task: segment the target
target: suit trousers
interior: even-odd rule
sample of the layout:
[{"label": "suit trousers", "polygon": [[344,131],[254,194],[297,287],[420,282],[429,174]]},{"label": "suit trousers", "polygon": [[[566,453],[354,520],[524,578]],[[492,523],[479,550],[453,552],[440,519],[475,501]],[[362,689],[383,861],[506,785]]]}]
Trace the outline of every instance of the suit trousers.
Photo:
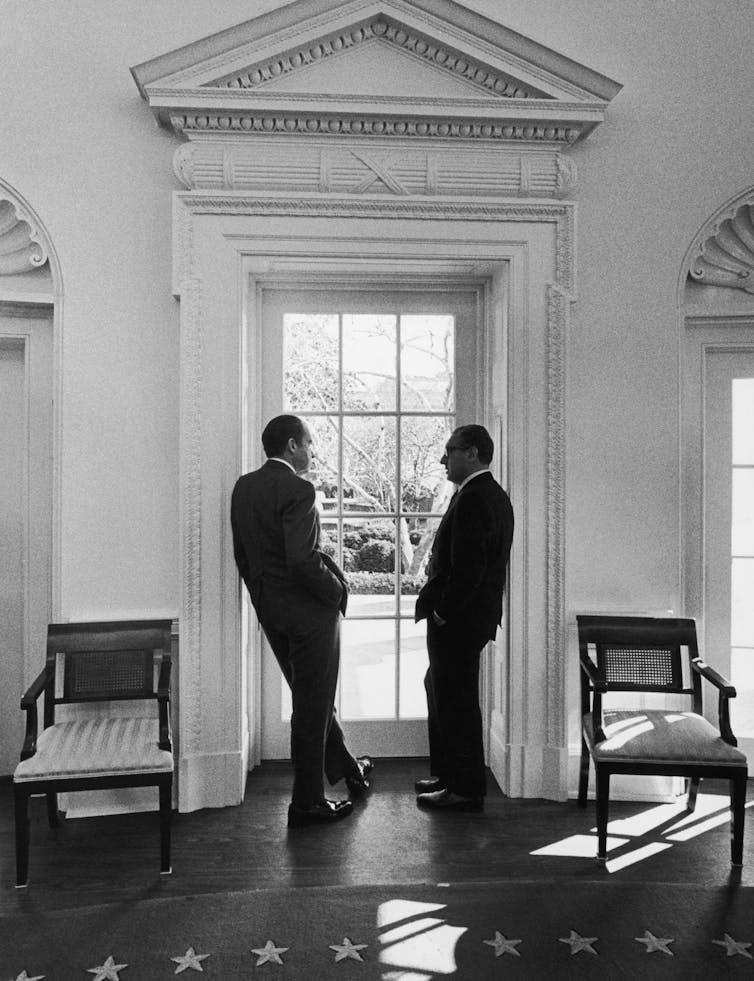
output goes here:
[{"label": "suit trousers", "polygon": [[431,773],[453,792],[468,797],[480,797],[486,794],[486,775],[484,757],[482,719],[479,701],[479,676],[480,654],[487,641],[483,634],[466,626],[436,625],[430,616],[427,622],[427,644],[429,667],[425,677],[428,711],[428,727]]},{"label": "suit trousers", "polygon": [[292,693],[291,754],[294,770],[292,801],[297,807],[308,808],[325,799],[323,772],[331,785],[344,777],[358,774],[358,765],[346,747],[343,732],[333,711],[340,659],[339,639],[341,615],[339,609],[326,607],[308,596],[292,595],[288,590],[262,589],[253,601],[260,623]]}]

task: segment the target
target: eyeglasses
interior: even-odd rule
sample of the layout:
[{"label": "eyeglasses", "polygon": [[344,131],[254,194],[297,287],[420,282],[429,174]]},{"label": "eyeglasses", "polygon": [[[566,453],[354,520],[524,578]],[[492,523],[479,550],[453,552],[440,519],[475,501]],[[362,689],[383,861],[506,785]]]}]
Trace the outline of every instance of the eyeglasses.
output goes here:
[{"label": "eyeglasses", "polygon": [[445,453],[447,454],[455,450],[463,451],[467,447],[456,444],[457,445],[448,444],[445,448]]}]

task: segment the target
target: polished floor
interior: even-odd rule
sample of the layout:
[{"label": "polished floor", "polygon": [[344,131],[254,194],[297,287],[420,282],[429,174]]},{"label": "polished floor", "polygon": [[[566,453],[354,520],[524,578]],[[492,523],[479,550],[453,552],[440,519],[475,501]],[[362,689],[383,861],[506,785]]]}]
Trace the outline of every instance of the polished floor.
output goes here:
[{"label": "polished floor", "polygon": [[[695,815],[686,816],[682,806],[616,802],[612,807],[610,860],[606,869],[596,864],[593,803],[584,811],[574,802],[505,799],[491,777],[484,813],[432,813],[416,808],[413,779],[427,774],[421,760],[377,759],[372,791],[351,817],[331,827],[288,830],[285,824],[291,778],[288,764],[267,763],[250,774],[244,802],[238,807],[174,815],[172,877],[159,878],[157,813],[146,813],[66,820],[58,830],[48,829],[44,799],[33,799],[29,888],[15,890],[12,788],[9,780],[0,783],[0,915],[27,910],[54,910],[162,896],[178,896],[297,887],[362,884],[467,883],[499,881],[673,883],[719,886],[754,885],[754,807],[747,810],[743,871],[732,873],[730,865],[727,787],[703,784]],[[754,787],[748,796],[754,805]]]}]

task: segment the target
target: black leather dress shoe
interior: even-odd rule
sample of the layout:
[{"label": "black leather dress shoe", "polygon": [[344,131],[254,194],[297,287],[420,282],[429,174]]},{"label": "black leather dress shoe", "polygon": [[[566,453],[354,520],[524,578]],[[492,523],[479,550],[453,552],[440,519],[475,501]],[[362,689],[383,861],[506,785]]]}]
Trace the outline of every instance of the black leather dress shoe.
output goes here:
[{"label": "black leather dress shoe", "polygon": [[447,811],[483,811],[484,797],[466,797],[459,795],[448,789],[437,790],[437,791],[419,794],[416,801],[419,806],[431,809]]},{"label": "black leather dress shoe", "polygon": [[349,800],[342,800],[332,801],[327,799],[310,808],[301,808],[291,803],[288,810],[288,827],[302,827],[314,824],[329,824],[344,818],[353,812],[353,803]]},{"label": "black leather dress shoe", "polygon": [[367,756],[357,757],[356,761],[359,771],[358,775],[347,776],[345,779],[351,797],[363,797],[370,788],[370,783],[368,776],[373,770],[373,762],[371,758]]},{"label": "black leather dress shoe", "polygon": [[445,789],[445,784],[438,778],[432,777],[430,778],[417,780],[415,783],[415,789],[417,793],[428,793]]}]

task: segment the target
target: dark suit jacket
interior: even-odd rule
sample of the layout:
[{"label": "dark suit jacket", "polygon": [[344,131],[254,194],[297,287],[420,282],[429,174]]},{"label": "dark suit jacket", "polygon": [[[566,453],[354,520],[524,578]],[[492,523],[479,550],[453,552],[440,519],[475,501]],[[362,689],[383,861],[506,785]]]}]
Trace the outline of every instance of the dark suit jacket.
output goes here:
[{"label": "dark suit jacket", "polygon": [[485,637],[493,640],[502,616],[502,598],[514,526],[513,510],[508,495],[488,471],[470,480],[453,498],[437,530],[428,569],[428,578],[417,599],[415,620],[431,617],[433,610],[449,624],[483,632]]},{"label": "dark suit jacket", "polygon": [[235,561],[255,605],[263,587],[289,591],[317,601],[327,607],[338,608],[345,614],[347,591],[344,576],[334,561],[319,549],[320,528],[313,484],[295,474],[284,463],[269,459],[262,467],[239,478],[233,490],[231,501],[231,518]]}]

